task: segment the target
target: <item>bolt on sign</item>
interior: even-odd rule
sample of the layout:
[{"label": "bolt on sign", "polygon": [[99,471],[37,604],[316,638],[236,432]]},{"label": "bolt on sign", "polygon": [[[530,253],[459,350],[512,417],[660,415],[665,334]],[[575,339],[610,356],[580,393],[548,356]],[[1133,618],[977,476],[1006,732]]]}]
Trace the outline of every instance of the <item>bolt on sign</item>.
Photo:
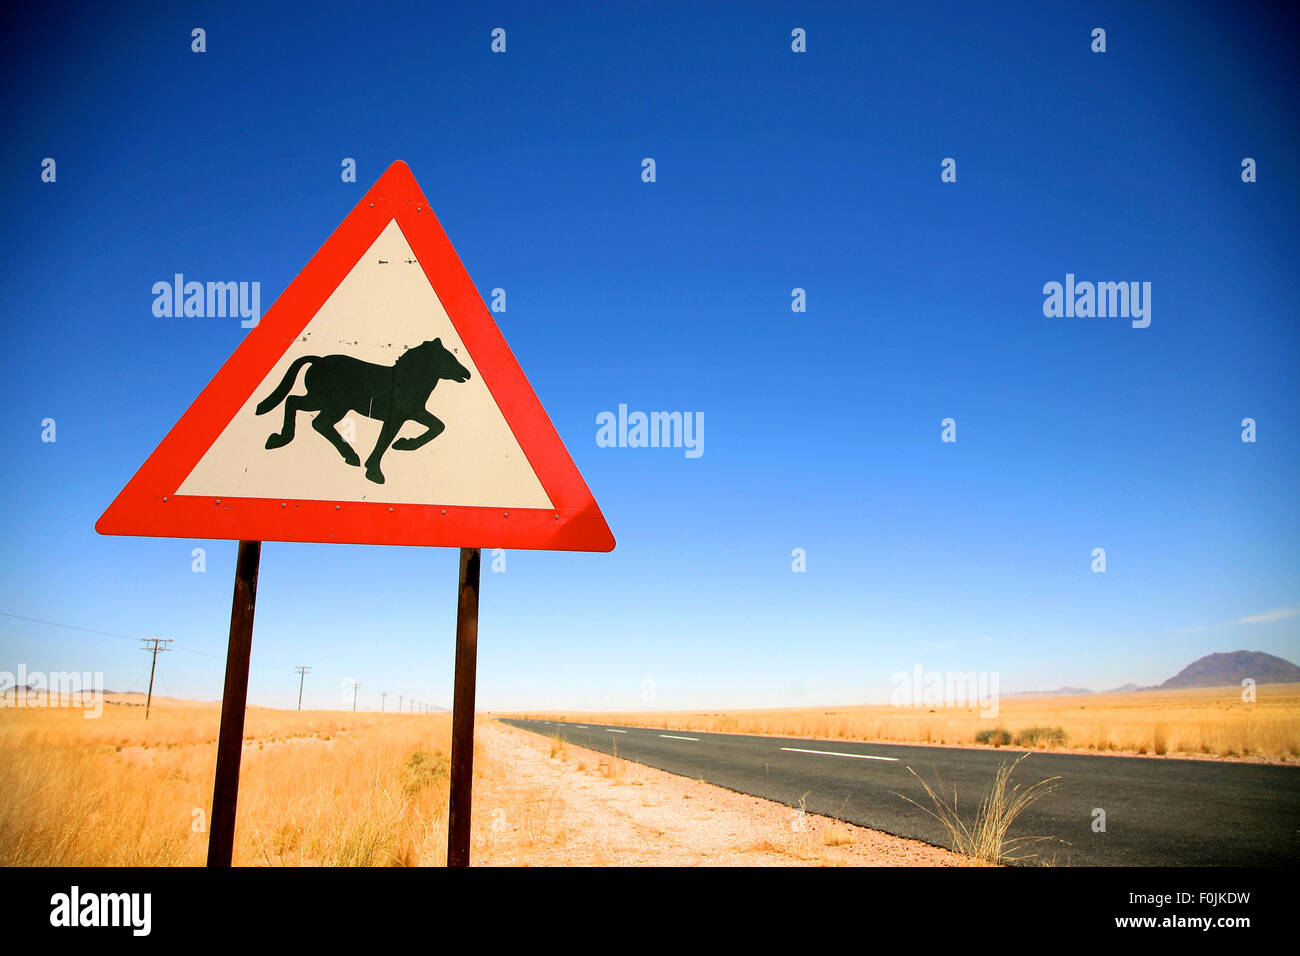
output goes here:
[{"label": "bolt on sign", "polygon": [[462,548],[458,613],[449,863],[467,864],[474,677],[480,548],[611,551],[616,543],[604,517],[406,164],[398,161],[388,168],[239,346],[95,524],[105,534],[240,540],[208,864],[229,866],[257,572],[262,541],[441,546]]}]

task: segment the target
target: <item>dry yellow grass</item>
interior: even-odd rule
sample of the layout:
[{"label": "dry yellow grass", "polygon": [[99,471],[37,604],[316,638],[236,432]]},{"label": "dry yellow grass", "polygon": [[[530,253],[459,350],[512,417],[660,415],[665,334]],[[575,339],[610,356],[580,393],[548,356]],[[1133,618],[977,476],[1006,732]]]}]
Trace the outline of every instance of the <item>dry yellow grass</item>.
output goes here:
[{"label": "dry yellow grass", "polygon": [[[205,856],[219,706],[158,704],[147,723],[140,707],[109,704],[97,720],[71,708],[0,708],[0,865],[202,865]],[[441,865],[445,859],[450,717],[281,711],[251,708],[248,715],[234,860],[237,865]],[[997,720],[981,719],[976,709],[828,708],[720,713],[637,713],[600,716],[602,721],[675,729],[971,745],[978,731],[1005,726],[1013,735],[1032,727],[1063,727],[1068,749],[1175,755],[1180,754],[1296,762],[1300,749],[1300,685],[1261,686],[1257,703],[1242,703],[1237,688],[1073,697],[1004,699]],[[514,768],[476,750],[475,859],[488,863],[508,821],[512,854],[564,841],[566,833],[553,814],[556,794],[515,780]],[[616,756],[602,758],[590,771],[615,783],[639,783],[628,764]],[[562,742],[540,740],[537,744],[564,763],[572,754]],[[840,838],[831,832],[803,839],[831,846]]]},{"label": "dry yellow grass", "polygon": [[[805,826],[792,830],[789,809],[652,770],[612,755],[598,754],[481,720],[475,762],[472,858],[476,865],[710,863],[832,865],[891,862],[928,865],[956,860],[943,851],[808,815]],[[150,866],[204,864],[219,712],[217,704],[158,705],[147,723],[142,708],[110,705],[97,720],[71,708],[0,708],[0,866]],[[253,710],[248,713],[234,856],[235,865],[443,865],[445,854],[450,717]],[[767,852],[743,846],[762,835],[772,843]],[[677,802],[697,795],[685,812]]]},{"label": "dry yellow grass", "polygon": [[1004,727],[1013,737],[1032,728],[1062,728],[1065,742],[1038,741],[1032,749],[1181,756],[1201,756],[1292,763],[1300,759],[1300,683],[1258,686],[1256,702],[1244,702],[1239,687],[1046,697],[1002,697],[997,718],[982,718],[978,707],[929,708],[882,706],[686,712],[534,713],[527,716],[551,720],[578,720],[683,731],[766,734],[782,736],[975,746],[978,733]]},{"label": "dry yellow grass", "polygon": [[[84,719],[78,709],[0,709],[0,865],[201,865],[205,859],[219,709],[216,705],[157,707],[146,724],[141,709],[109,706],[99,719]],[[247,719],[234,859],[235,865],[440,865],[445,858],[450,723],[447,714],[431,716],[285,712],[251,708]],[[479,761],[475,775],[497,772],[490,761]]]}]

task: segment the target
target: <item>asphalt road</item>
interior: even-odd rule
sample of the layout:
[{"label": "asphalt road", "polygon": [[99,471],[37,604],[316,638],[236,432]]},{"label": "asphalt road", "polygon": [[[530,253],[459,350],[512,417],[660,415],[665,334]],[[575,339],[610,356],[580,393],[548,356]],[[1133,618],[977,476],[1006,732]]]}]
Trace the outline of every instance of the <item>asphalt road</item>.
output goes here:
[{"label": "asphalt road", "polygon": [[[1011,782],[1026,787],[1045,778],[1059,776],[1055,789],[1023,812],[1009,835],[1050,838],[1026,850],[1059,865],[1124,866],[1293,866],[1300,862],[1300,767],[1190,760],[1033,752],[1018,768]],[[999,766],[1025,751],[906,746],[694,732],[503,718],[504,723],[608,754],[660,769],[795,807],[803,797],[806,810],[897,835],[948,846],[945,830],[927,814],[898,795],[903,794],[926,806],[933,806],[909,767],[934,786],[939,779],[950,796],[955,784],[963,818],[969,820]],[[1105,832],[1093,831],[1094,809],[1105,810]]]}]

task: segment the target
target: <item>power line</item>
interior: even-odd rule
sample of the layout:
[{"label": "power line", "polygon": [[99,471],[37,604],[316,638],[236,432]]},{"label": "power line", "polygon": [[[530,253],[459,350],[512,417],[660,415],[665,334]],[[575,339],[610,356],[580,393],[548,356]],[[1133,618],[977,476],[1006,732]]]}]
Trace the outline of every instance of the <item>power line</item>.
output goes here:
[{"label": "power line", "polygon": [[45,620],[22,616],[6,612],[0,612],[0,616],[3,616],[29,622],[59,627],[107,636],[111,636],[134,641],[139,637],[103,631]]},{"label": "power line", "polygon": [[[158,647],[151,664],[150,687],[150,698],[156,669],[156,654],[171,650],[198,655],[221,661],[225,660],[225,654],[217,654],[181,645],[176,645],[173,639],[140,638],[136,636],[90,628],[6,612],[0,612],[0,616],[21,621],[132,641],[141,640],[145,642],[144,650],[152,650],[154,641],[172,646]],[[421,703],[411,696],[398,694],[399,702],[399,712],[406,712],[406,701],[410,702],[410,712],[415,714],[417,706],[425,713],[449,710],[440,706]],[[361,682],[347,682],[353,684],[354,695],[353,710],[356,710],[356,689],[361,686]],[[391,693],[385,690],[381,695],[381,711],[385,709],[385,698]],[[255,664],[251,665],[266,670],[276,669],[272,665]],[[301,675],[311,671],[311,666],[301,670],[295,665],[295,671]],[[298,706],[300,711],[303,692],[303,683],[301,679]],[[147,701],[146,714],[147,719],[150,705]]]},{"label": "power line", "polygon": [[[57,622],[18,615],[6,612],[0,612],[0,616],[8,617],[13,619],[105,636],[109,636],[133,641],[142,639],[137,636],[127,635],[114,632],[110,632]],[[224,656],[183,646],[178,646],[171,649],[213,658],[224,661]]]},{"label": "power line", "polygon": [[[137,636],[127,635],[114,632],[110,632],[57,622],[14,614],[7,612],[0,612],[0,616],[8,617],[18,620],[100,635],[135,641],[142,639]],[[169,649],[202,656],[221,661],[225,660],[225,654],[217,654],[181,645],[177,645]],[[253,665],[263,669],[270,669],[270,665],[257,664]]]}]

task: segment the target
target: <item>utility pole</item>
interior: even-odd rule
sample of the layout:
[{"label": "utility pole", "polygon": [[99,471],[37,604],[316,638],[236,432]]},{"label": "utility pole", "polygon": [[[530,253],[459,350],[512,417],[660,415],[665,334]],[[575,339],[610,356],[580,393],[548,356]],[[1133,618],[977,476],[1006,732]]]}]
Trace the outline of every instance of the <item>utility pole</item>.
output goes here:
[{"label": "utility pole", "polygon": [[357,691],[360,686],[362,686],[361,682],[353,681],[344,681],[352,687],[353,691],[353,712],[356,712],[357,700]]},{"label": "utility pole", "polygon": [[309,666],[295,666],[295,670],[300,676],[300,692],[298,700],[298,711],[301,711],[303,688],[303,682],[305,678],[305,674],[313,669]]},{"label": "utility pole", "polygon": [[166,652],[169,648],[159,646],[162,644],[171,643],[174,639],[150,638],[143,638],[144,644],[141,649],[152,652],[151,674],[146,707],[146,720],[148,719],[151,707],[152,690],[156,668],[157,655],[161,652]]},{"label": "utility pole", "polygon": [[385,709],[385,699],[389,692],[385,691],[380,692],[381,700],[381,713],[383,713]]}]

